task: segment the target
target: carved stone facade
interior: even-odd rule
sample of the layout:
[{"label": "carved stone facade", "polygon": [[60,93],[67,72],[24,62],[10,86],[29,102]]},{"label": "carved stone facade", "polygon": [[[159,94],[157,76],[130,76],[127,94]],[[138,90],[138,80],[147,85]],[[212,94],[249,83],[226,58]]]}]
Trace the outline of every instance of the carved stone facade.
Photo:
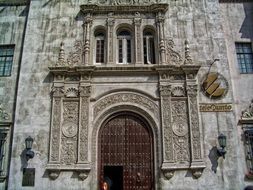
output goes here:
[{"label": "carved stone facade", "polygon": [[[126,21],[125,26],[133,25],[134,37],[134,62],[127,67],[123,67],[115,64],[117,55],[114,50],[115,46],[112,42],[114,39],[115,27],[121,23],[122,19],[119,14],[120,6],[111,7],[112,11],[105,9],[104,5],[89,5],[80,6],[84,15],[84,42],[77,41],[73,47],[77,50],[70,54],[67,60],[64,59],[65,52],[61,43],[58,63],[48,68],[54,75],[54,82],[52,91],[53,102],[50,151],[51,159],[48,165],[48,169],[53,175],[52,179],[58,175],[55,171],[68,170],[82,170],[82,166],[88,172],[90,165],[98,159],[98,153],[90,157],[89,148],[90,144],[88,134],[92,127],[90,124],[99,123],[98,125],[102,125],[102,119],[104,114],[111,111],[111,115],[119,106],[121,111],[132,111],[140,114],[144,117],[151,117],[153,121],[158,122],[153,126],[154,131],[162,131],[163,147],[160,151],[160,146],[155,150],[163,152],[162,157],[162,165],[161,169],[167,178],[172,178],[174,170],[191,169],[195,177],[200,177],[202,171],[205,166],[203,159],[200,138],[201,137],[197,97],[198,93],[196,75],[200,67],[199,65],[193,63],[190,54],[188,41],[185,41],[185,57],[175,50],[173,39],[165,40],[164,33],[164,14],[167,8],[166,4],[151,4],[144,6],[135,6],[132,8],[138,10],[132,18],[133,10],[127,10],[127,16],[132,22]],[[142,72],[143,77],[154,75],[160,80],[157,81],[159,93],[161,94],[150,96],[148,92],[137,91],[130,88],[123,89],[117,88],[111,92],[107,90],[97,98],[92,95],[92,89],[98,89],[97,85],[94,81],[100,81],[99,77],[114,76],[114,77],[131,75],[135,77],[137,76],[136,70]],[[107,63],[103,64],[98,67],[89,65],[92,61],[94,48],[90,49],[90,44],[94,44],[93,32],[97,30],[96,22],[101,18],[96,15],[96,9],[102,13],[108,13],[104,19],[104,28],[108,29],[107,33],[108,37]],[[151,68],[144,65],[142,42],[143,34],[140,28],[145,28],[147,22],[152,25],[156,25],[158,34],[155,43],[159,48],[156,59],[161,60]],[[145,14],[149,14],[146,10],[152,10],[153,15],[149,19],[143,20]],[[92,131],[94,142],[92,146],[97,145],[97,132]],[[161,143],[155,132],[154,137],[155,142]],[[108,89],[111,83],[105,83]],[[160,9],[153,9],[158,6]],[[161,122],[161,129],[158,127]],[[156,160],[161,159],[157,156]],[[98,170],[94,166],[93,169]],[[157,167],[155,172],[158,172]]]},{"label": "carved stone facade", "polygon": [[[23,168],[36,168],[34,189],[83,189],[98,190],[101,184],[106,165],[102,165],[101,141],[106,149],[106,142],[101,140],[106,125],[118,116],[132,116],[140,121],[149,138],[147,164],[151,167],[152,178],[152,187],[138,188],[143,180],[151,179],[140,176],[138,164],[133,166],[135,173],[127,179],[126,184],[131,181],[138,187],[132,189],[172,190],[191,189],[225,189],[232,190],[243,189],[253,181],[244,180],[248,151],[243,152],[241,129],[237,127],[238,120],[246,126],[252,123],[253,117],[251,102],[253,91],[250,74],[240,75],[237,69],[235,42],[251,42],[253,38],[249,31],[252,27],[252,3],[221,3],[209,0],[198,1],[180,0],[75,0],[56,1],[50,0],[30,1],[28,6],[8,6],[13,0],[2,0],[7,2],[0,12],[0,45],[15,44],[15,49],[11,76],[0,77],[0,135],[11,148],[5,147],[7,151],[2,159],[6,160],[0,172],[0,188],[6,181],[9,189],[24,189],[21,182],[25,175]],[[216,73],[223,76],[226,80],[227,93],[218,99],[212,99],[203,93],[203,84],[206,74]],[[218,157],[216,149],[220,147],[217,138],[220,133],[227,135],[226,158]],[[29,135],[34,139],[33,148],[35,155],[33,159],[26,160],[25,140]],[[146,156],[137,149],[133,149],[134,160]],[[220,84],[217,80],[211,88],[216,89]],[[143,137],[137,146],[148,142]],[[231,20],[241,22],[237,27]],[[131,149],[135,138],[128,144]],[[231,34],[232,30],[237,30],[239,34]],[[203,105],[211,109],[199,109]],[[120,137],[125,138],[123,129]],[[228,19],[221,20],[226,14]],[[134,127],[133,134],[137,131]]]}]

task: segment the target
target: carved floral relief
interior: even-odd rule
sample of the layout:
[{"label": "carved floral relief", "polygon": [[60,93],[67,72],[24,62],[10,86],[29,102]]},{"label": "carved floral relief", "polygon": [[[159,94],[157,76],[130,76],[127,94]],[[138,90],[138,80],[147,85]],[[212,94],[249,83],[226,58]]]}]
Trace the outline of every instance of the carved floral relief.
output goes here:
[{"label": "carved floral relief", "polygon": [[178,162],[187,161],[189,161],[189,148],[190,150],[189,143],[189,134],[187,113],[186,101],[173,101],[171,102],[172,122],[173,140],[175,156],[175,160]]},{"label": "carved floral relief", "polygon": [[122,102],[128,102],[138,104],[144,107],[149,110],[153,113],[155,114],[156,118],[158,118],[159,111],[158,110],[158,106],[152,101],[146,97],[137,94],[127,93],[119,93],[121,94],[116,94],[110,95],[97,102],[94,108],[94,117],[97,117],[101,112],[101,111],[110,106],[117,103]]}]

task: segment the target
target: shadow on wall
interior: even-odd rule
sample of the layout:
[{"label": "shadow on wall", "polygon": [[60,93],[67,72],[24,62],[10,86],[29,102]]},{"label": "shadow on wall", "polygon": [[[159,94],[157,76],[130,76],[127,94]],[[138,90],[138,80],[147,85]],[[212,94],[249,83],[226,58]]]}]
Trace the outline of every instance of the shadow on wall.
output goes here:
[{"label": "shadow on wall", "polygon": [[241,37],[242,38],[248,38],[252,40],[253,40],[253,4],[251,3],[243,3],[245,15],[245,18],[243,22],[239,32],[242,34]]},{"label": "shadow on wall", "polygon": [[219,156],[217,152],[218,152],[218,150],[216,146],[214,147],[210,150],[210,151],[208,156],[210,160],[212,165],[211,170],[215,173],[217,172],[218,162]]}]

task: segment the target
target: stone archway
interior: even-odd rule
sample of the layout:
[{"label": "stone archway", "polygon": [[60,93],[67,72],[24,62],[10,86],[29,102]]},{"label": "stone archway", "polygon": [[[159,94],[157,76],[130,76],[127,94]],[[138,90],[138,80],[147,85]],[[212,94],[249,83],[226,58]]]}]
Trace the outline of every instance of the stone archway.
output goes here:
[{"label": "stone archway", "polygon": [[132,190],[136,189],[141,190],[149,190],[154,189],[154,167],[153,134],[147,122],[140,116],[131,112],[121,112],[114,114],[103,123],[99,131],[98,138],[98,161],[99,183],[100,183],[104,180],[111,181],[108,183],[112,183],[112,189],[123,190]]}]

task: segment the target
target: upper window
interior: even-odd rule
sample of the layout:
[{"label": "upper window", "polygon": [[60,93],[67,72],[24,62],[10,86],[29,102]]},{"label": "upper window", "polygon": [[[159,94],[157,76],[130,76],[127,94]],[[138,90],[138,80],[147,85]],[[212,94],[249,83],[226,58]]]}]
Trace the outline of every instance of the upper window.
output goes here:
[{"label": "upper window", "polygon": [[99,32],[95,34],[96,47],[95,58],[95,62],[100,64],[105,62],[105,34],[103,32]]},{"label": "upper window", "polygon": [[154,36],[151,32],[147,31],[144,31],[143,36],[143,46],[144,50],[143,48],[144,56],[144,64],[155,64],[155,51],[154,40]]},{"label": "upper window", "polygon": [[14,50],[14,46],[0,46],[0,76],[10,76],[11,74],[13,59]]},{"label": "upper window", "polygon": [[236,43],[235,46],[236,44],[237,61],[238,59],[239,68],[241,73],[253,73],[253,56],[252,47],[251,43]]},{"label": "upper window", "polygon": [[118,63],[121,64],[127,64],[131,63],[132,59],[131,37],[131,33],[129,31],[125,30],[121,31],[120,31],[117,36],[118,40]]}]

